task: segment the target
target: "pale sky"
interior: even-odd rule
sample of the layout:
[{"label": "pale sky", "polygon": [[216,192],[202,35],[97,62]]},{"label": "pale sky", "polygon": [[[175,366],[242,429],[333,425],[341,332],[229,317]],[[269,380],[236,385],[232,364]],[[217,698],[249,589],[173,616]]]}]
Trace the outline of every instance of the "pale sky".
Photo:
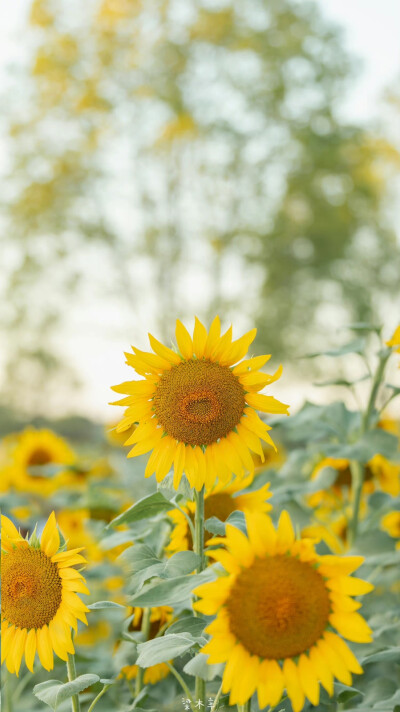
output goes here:
[{"label": "pale sky", "polygon": [[[399,38],[400,16],[400,0],[316,0],[326,16],[343,27],[345,48],[359,60],[359,70],[343,109],[346,119],[377,123],[384,119],[383,93],[400,79],[400,47]],[[94,361],[90,356],[93,352],[93,341],[88,334],[88,360],[82,359],[85,344],[80,342],[79,355],[71,353],[72,361],[76,355],[82,380],[87,384],[87,389],[71,407],[80,410],[85,409],[95,417],[116,417],[106,405],[109,398],[109,384],[126,379],[128,375],[123,364],[122,350],[129,345],[132,334],[127,336],[126,343],[94,344],[102,356]],[[29,53],[29,40],[24,29],[26,14],[31,0],[15,0],[0,5],[0,92],[4,103],[7,90],[13,91],[12,80],[8,72],[10,65],[22,63]],[[308,383],[302,388],[296,385],[296,403],[293,402],[293,384],[290,384],[292,405],[299,405],[305,396],[321,400],[321,390],[311,389]],[[284,399],[286,388],[275,388],[275,395]],[[393,127],[400,138],[400,127]],[[4,137],[0,134],[0,145]]]}]

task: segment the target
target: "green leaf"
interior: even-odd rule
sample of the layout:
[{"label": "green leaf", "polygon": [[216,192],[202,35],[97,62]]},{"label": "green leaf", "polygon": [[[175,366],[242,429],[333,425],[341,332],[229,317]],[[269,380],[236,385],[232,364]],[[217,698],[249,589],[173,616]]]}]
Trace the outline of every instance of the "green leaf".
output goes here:
[{"label": "green leaf", "polygon": [[210,570],[201,573],[187,576],[180,576],[174,579],[167,580],[151,584],[139,593],[130,598],[130,604],[135,606],[146,607],[165,605],[171,605],[185,602],[191,595],[194,588],[201,584],[214,579],[216,574]]},{"label": "green leaf", "polygon": [[218,676],[221,676],[224,668],[224,663],[220,664],[207,664],[208,655],[202,653],[198,653],[184,666],[183,671],[190,675],[199,677],[206,681],[210,681],[214,679]]},{"label": "green leaf", "polygon": [[71,682],[66,683],[56,680],[50,680],[37,684],[33,689],[35,696],[54,710],[56,710],[58,705],[70,698],[74,695],[86,689],[100,680],[99,676],[94,674],[85,674],[78,677]]},{"label": "green leaf", "polygon": [[342,327],[348,329],[355,331],[358,331],[375,332],[379,335],[382,327],[378,325],[371,324],[367,322],[358,322],[350,324],[346,327]]},{"label": "green leaf", "polygon": [[170,634],[155,638],[144,643],[138,644],[137,648],[139,653],[136,664],[145,668],[159,663],[166,662],[180,656],[195,645],[198,641],[188,634]]},{"label": "green leaf", "polygon": [[362,665],[367,665],[371,663],[384,662],[400,661],[400,647],[395,647],[386,649],[365,657],[362,661]]},{"label": "green leaf", "polygon": [[200,561],[200,557],[192,551],[180,551],[173,555],[165,564],[164,572],[166,577],[173,578],[187,574],[189,574],[195,570],[199,565]]},{"label": "green leaf", "polygon": [[362,354],[365,349],[366,341],[363,337],[352,341],[338,348],[325,351],[315,352],[304,356],[301,358],[312,358],[324,355],[324,356],[339,357],[346,354],[353,353]]},{"label": "green leaf", "polygon": [[113,526],[119,525],[123,523],[130,523],[145,519],[150,519],[168,511],[171,509],[171,502],[163,496],[159,491],[143,498],[137,502],[110,522],[107,526],[107,529]]},{"label": "green leaf", "polygon": [[381,429],[377,429],[368,432],[359,440],[353,444],[343,445],[332,444],[325,447],[325,455],[350,460],[356,460],[365,464],[377,454],[380,454],[390,460],[395,454],[397,450],[397,438],[393,435]]},{"label": "green leaf", "polygon": [[88,608],[92,610],[109,609],[114,608],[126,610],[126,607],[122,605],[112,601],[99,601],[88,605]]},{"label": "green leaf", "polygon": [[172,500],[178,495],[179,495],[185,499],[193,500],[193,489],[190,485],[185,475],[183,475],[180,481],[179,485],[177,489],[174,488],[173,483],[174,475],[172,471],[164,478],[162,482],[158,484],[157,488],[159,492],[164,495],[167,499]]},{"label": "green leaf", "polygon": [[201,616],[196,617],[193,615],[187,615],[174,622],[168,629],[168,634],[177,633],[187,633],[195,637],[201,636],[207,623],[207,620]]}]

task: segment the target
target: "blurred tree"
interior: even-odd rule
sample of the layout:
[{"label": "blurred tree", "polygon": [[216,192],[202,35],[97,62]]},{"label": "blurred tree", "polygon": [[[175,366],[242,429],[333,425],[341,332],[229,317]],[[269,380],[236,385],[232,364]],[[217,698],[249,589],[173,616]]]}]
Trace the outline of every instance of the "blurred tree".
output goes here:
[{"label": "blurred tree", "polygon": [[[283,0],[94,0],[90,1],[32,0],[30,21],[34,44],[27,77],[20,79],[20,92],[10,108],[11,176],[3,194],[8,203],[6,218],[12,241],[7,279],[7,306],[3,308],[6,323],[25,356],[15,370],[16,353],[9,353],[9,384],[30,391],[32,380],[29,358],[43,371],[41,397],[49,382],[49,364],[56,378],[62,361],[50,358],[60,315],[87,296],[130,314],[144,309],[158,316],[160,331],[169,334],[175,315],[196,310],[202,315],[237,309],[259,321],[259,348],[302,354],[326,325],[326,319],[372,320],[381,297],[398,287],[399,258],[393,235],[382,216],[386,188],[387,160],[395,151],[360,127],[346,124],[338,114],[340,99],[351,76],[351,65],[343,50],[340,34],[322,19],[314,3]],[[116,328],[112,317],[102,328]]]}]

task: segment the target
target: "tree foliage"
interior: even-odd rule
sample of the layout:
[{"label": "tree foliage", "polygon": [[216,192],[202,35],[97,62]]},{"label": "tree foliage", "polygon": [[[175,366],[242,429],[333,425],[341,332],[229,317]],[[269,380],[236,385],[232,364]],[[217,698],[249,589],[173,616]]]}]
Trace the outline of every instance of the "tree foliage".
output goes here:
[{"label": "tree foliage", "polygon": [[[11,103],[9,113],[11,174],[6,192],[6,218],[12,238],[11,266],[7,274],[8,304],[4,319],[24,354],[15,378],[23,385],[31,361],[48,376],[49,364],[59,374],[60,361],[54,359],[52,339],[65,313],[65,302],[78,304],[89,294],[101,304],[110,299],[130,312],[144,309],[158,316],[161,334],[170,330],[172,314],[195,310],[204,316],[220,309],[229,314],[234,309],[258,318],[260,348],[305,350],[305,340],[312,341],[327,313],[337,319],[366,320],[374,317],[382,295],[392,293],[398,282],[398,259],[393,235],[381,215],[386,193],[387,164],[397,156],[388,144],[359,127],[345,123],[337,110],[352,73],[338,31],[322,19],[314,3],[285,0],[227,0],[220,2],[185,0],[94,0],[88,3],[32,0],[29,35],[33,41],[32,57],[20,82],[27,90]],[[101,329],[114,328],[104,320]]]}]

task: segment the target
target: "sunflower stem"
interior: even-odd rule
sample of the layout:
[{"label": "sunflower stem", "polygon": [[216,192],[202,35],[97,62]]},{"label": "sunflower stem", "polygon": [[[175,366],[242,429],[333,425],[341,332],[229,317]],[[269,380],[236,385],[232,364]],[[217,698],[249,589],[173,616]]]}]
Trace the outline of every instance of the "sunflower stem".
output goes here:
[{"label": "sunflower stem", "polygon": [[[364,482],[365,468],[363,464],[358,461],[351,461],[350,467],[352,478],[353,502],[353,509],[349,532],[349,541],[350,545],[354,544],[357,537],[362,491]],[[379,388],[382,382],[386,365],[391,353],[390,349],[386,349],[380,356],[378,366],[375,373],[367,406],[361,422],[360,434],[361,438],[370,428],[370,422],[374,410]]]},{"label": "sunflower stem", "polygon": [[11,682],[12,677],[6,668],[5,673],[5,712],[13,712],[13,695],[12,691]]},{"label": "sunflower stem", "polygon": [[[195,512],[195,527],[194,552],[199,556],[199,563],[197,569],[198,574],[206,568],[204,549],[204,485],[200,491],[194,490],[194,499],[196,507]],[[199,708],[203,707],[205,710],[206,694],[206,688],[205,681],[196,675],[195,682],[195,697],[196,703],[200,703]]]},{"label": "sunflower stem", "polygon": [[245,704],[241,705],[237,705],[238,711],[239,712],[251,712],[251,699],[249,699]]},{"label": "sunflower stem", "polygon": [[107,683],[94,699],[88,710],[88,712],[92,712],[95,706],[100,699],[105,693],[109,688],[112,685],[108,684]]},{"label": "sunflower stem", "polygon": [[[141,633],[143,634],[144,641],[147,641],[149,636],[150,624],[151,608],[145,608],[143,612],[141,629]],[[144,668],[138,667],[138,672],[136,677],[135,690],[135,697],[137,697],[143,688]]]},{"label": "sunflower stem", "polygon": [[[70,683],[76,679],[75,655],[68,653],[67,666],[68,679]],[[71,699],[72,712],[80,712],[80,702],[78,694],[74,694]]]},{"label": "sunflower stem", "polygon": [[210,712],[216,712],[217,708],[218,710],[218,705],[222,692],[222,682],[220,686],[220,687],[214,700],[214,701],[210,710]]},{"label": "sunflower stem", "polygon": [[196,712],[193,698],[189,688],[180,674],[176,669],[171,663],[167,662],[166,664],[170,671],[178,681],[186,695],[189,701],[192,712]]}]

